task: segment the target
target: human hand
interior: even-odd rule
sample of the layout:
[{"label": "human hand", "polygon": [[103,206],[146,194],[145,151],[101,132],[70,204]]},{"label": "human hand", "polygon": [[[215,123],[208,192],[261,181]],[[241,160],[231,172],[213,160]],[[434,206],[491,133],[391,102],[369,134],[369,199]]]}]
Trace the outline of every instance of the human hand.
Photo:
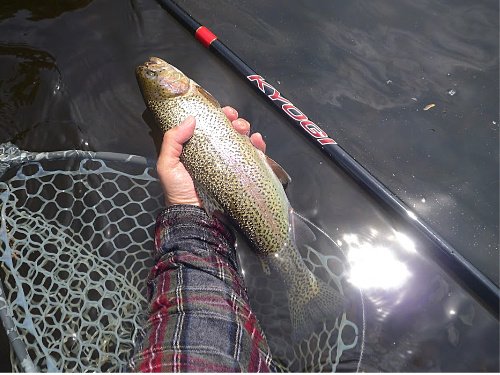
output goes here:
[{"label": "human hand", "polygon": [[[189,115],[181,124],[165,133],[162,144],[160,153],[157,164],[157,170],[159,178],[165,194],[165,202],[167,207],[176,204],[187,204],[201,207],[202,203],[195,190],[194,184],[189,174],[179,159],[183,148],[183,144],[189,140],[193,135],[196,124],[195,118]],[[223,108],[223,111],[232,124],[236,131],[243,135],[249,136],[250,132],[250,126],[249,122],[238,117],[238,112],[233,108],[228,106]],[[255,133],[250,136],[251,143],[258,149],[265,153],[266,145],[260,133]]]}]

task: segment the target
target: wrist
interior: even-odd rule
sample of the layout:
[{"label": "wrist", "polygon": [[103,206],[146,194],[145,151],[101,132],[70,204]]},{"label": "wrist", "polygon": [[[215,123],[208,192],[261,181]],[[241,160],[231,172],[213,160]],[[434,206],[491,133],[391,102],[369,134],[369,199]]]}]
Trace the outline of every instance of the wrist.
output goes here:
[{"label": "wrist", "polygon": [[155,258],[164,255],[167,250],[164,246],[175,248],[174,243],[183,243],[193,241],[198,242],[200,246],[204,248],[208,247],[220,255],[227,257],[233,258],[235,254],[234,249],[235,237],[231,229],[222,221],[214,217],[209,216],[202,207],[191,205],[183,205],[177,204],[169,207],[164,210],[158,215],[156,223],[156,245]]},{"label": "wrist", "polygon": [[189,205],[199,207],[201,208],[202,206],[201,202],[198,198],[194,199],[174,199],[167,197],[166,196],[165,201],[166,208],[168,208],[175,205]]}]

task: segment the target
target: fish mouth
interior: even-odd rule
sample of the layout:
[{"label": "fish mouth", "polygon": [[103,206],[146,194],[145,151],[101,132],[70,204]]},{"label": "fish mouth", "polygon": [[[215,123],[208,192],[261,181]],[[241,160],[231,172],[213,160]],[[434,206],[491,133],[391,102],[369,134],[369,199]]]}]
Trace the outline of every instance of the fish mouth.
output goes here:
[{"label": "fish mouth", "polygon": [[184,75],[181,71],[172,65],[161,59],[157,57],[150,57],[149,60],[140,65],[136,69],[136,73],[145,73],[146,77],[153,78],[158,76],[162,76],[164,77],[169,76],[169,79],[177,80],[181,79]]},{"label": "fish mouth", "polygon": [[149,60],[140,65],[136,69],[136,76],[144,96],[147,90],[149,97],[158,97],[160,92],[152,93],[156,90],[161,90],[162,94],[162,97],[173,97],[181,95],[187,92],[190,87],[190,81],[180,70],[161,59],[157,57],[150,57]]},{"label": "fish mouth", "polygon": [[172,66],[163,60],[157,57],[150,57],[149,60],[138,66],[137,69],[138,71],[141,70],[148,72],[155,72],[157,73],[164,70],[168,70],[173,68]]},{"label": "fish mouth", "polygon": [[148,62],[147,60],[143,65],[145,67],[153,70],[160,69],[164,69],[168,67],[173,67],[165,61],[157,57],[150,57]]}]

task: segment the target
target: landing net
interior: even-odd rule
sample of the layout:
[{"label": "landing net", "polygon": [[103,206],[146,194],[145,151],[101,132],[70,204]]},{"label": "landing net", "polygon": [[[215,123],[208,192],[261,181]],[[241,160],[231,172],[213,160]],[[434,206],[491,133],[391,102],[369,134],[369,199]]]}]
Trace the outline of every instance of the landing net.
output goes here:
[{"label": "landing net", "polygon": [[[147,309],[145,280],[152,266],[153,231],[156,217],[163,206],[163,195],[155,171],[155,164],[142,157],[121,154],[74,151],[35,153],[22,151],[12,144],[1,144],[0,152],[0,317],[9,338],[13,372],[112,372],[125,371],[137,338],[142,335],[141,328]],[[253,253],[240,247],[238,251],[242,266],[248,270],[246,278],[252,305],[263,326],[275,360],[281,369],[291,371],[328,371],[343,370],[342,363],[351,363],[348,369],[358,369],[362,350],[364,330],[350,311],[324,322],[306,339],[296,343],[290,341],[289,317],[284,312],[288,305],[281,285],[270,279],[265,279]],[[344,271],[331,272],[330,263],[343,263],[338,255],[318,252],[311,248],[304,248],[302,254],[309,269],[341,291],[344,284]]]},{"label": "landing net", "polygon": [[0,239],[0,273],[4,291],[0,297],[0,310],[11,344],[11,360],[14,371],[39,371],[112,372],[125,370],[136,337],[139,332],[142,315],[146,311],[145,280],[152,265],[153,228],[156,215],[163,205],[161,189],[154,174],[154,167],[143,158],[118,154],[71,151],[35,154],[20,151],[16,146],[1,145],[0,186],[1,218]]}]

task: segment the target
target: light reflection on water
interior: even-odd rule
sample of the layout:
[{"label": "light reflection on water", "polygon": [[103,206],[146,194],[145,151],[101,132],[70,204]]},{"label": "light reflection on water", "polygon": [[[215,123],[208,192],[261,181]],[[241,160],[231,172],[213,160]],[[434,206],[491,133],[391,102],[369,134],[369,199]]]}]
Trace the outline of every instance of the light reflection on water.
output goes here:
[{"label": "light reflection on water", "polygon": [[373,228],[369,229],[370,236],[363,239],[358,234],[352,233],[347,233],[342,236],[344,246],[350,266],[350,270],[347,280],[354,285],[362,290],[373,289],[381,289],[385,290],[398,289],[402,288],[411,277],[411,273],[404,259],[407,255],[401,253],[416,253],[415,244],[406,234],[396,231],[384,239],[379,236],[379,232]]},{"label": "light reflection on water", "polygon": [[396,259],[393,253],[390,249],[380,246],[373,246],[367,243],[356,246],[352,246],[349,250],[348,257],[351,267],[350,275],[348,281],[361,289],[379,288],[384,289],[397,289],[403,287],[410,275],[408,269],[404,263]]}]

